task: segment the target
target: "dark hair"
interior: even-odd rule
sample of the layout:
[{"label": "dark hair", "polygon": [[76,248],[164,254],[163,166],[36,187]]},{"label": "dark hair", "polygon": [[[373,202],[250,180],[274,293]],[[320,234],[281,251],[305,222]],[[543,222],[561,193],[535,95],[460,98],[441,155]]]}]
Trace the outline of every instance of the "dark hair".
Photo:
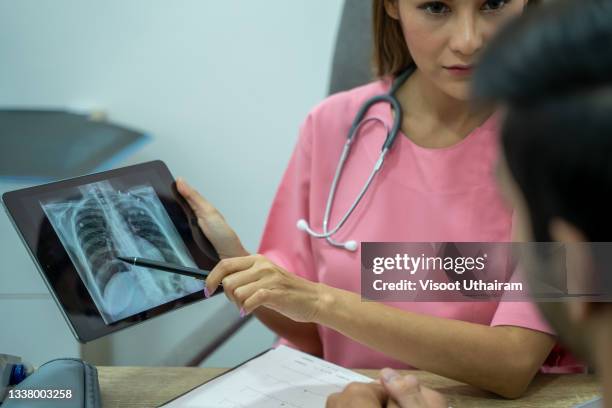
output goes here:
[{"label": "dark hair", "polygon": [[389,75],[395,76],[412,64],[413,60],[408,50],[403,34],[400,22],[390,17],[387,13],[385,7],[385,0],[372,0],[373,55],[373,66],[376,76],[381,77]]},{"label": "dark hair", "polygon": [[[405,41],[400,21],[393,18],[388,15],[385,8],[385,2],[389,0],[372,0],[372,23],[373,45],[373,55],[372,59],[375,76],[382,77],[390,75],[395,76],[414,63],[410,54]],[[542,0],[530,0],[527,6],[532,6],[540,4]]]},{"label": "dark hair", "polygon": [[612,196],[612,0],[555,0],[527,13],[511,23],[493,40],[480,61],[474,80],[474,96],[483,101],[501,101],[509,108],[502,127],[502,147],[506,162],[526,201],[536,241],[550,241],[549,225],[553,218],[560,217],[573,224],[584,232],[589,241],[610,241],[612,221],[609,215],[610,204],[607,200]]}]

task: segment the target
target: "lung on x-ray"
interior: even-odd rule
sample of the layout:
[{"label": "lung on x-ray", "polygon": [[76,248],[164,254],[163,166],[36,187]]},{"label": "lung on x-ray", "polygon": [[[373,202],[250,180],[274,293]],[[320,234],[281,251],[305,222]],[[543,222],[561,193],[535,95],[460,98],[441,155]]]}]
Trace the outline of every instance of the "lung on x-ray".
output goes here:
[{"label": "lung on x-ray", "polygon": [[108,180],[81,186],[74,190],[70,197],[61,201],[51,200],[40,204],[75,266],[104,320],[108,324],[171,301],[203,289],[203,282],[189,277],[130,265],[116,259],[116,255],[135,256],[188,266],[197,267],[152,187],[148,185],[135,186],[125,190],[115,189]]}]

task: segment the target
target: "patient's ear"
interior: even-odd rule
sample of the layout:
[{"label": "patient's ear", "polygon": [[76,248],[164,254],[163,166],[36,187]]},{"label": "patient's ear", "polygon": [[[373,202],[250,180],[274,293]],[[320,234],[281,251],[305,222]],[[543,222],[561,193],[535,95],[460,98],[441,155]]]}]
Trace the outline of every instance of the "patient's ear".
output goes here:
[{"label": "patient's ear", "polygon": [[595,309],[596,304],[590,302],[586,302],[574,299],[573,299],[566,303],[568,314],[570,321],[575,324],[580,324],[584,323],[589,320],[592,316]]},{"label": "patient's ear", "polygon": [[573,243],[588,242],[583,232],[572,224],[565,220],[561,218],[553,218],[549,226],[549,231],[551,236],[554,241],[565,243]]},{"label": "patient's ear", "polygon": [[[555,241],[567,244],[566,249],[568,273],[568,281],[573,280],[575,285],[584,292],[589,293],[591,288],[590,281],[591,274],[593,270],[592,256],[589,249],[588,241],[583,232],[572,224],[561,218],[554,218],[549,225],[549,230],[551,238]],[[597,308],[597,304],[576,299],[566,303],[569,318],[574,324],[583,323],[592,317]]]},{"label": "patient's ear", "polygon": [[400,19],[399,6],[399,0],[384,0],[384,3],[385,9],[388,15],[392,18],[398,20]]}]

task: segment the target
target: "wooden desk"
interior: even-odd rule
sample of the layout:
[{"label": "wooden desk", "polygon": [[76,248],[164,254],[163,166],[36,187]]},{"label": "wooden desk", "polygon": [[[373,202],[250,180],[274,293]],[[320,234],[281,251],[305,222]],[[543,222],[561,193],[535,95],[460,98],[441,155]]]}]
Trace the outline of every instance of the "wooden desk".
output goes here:
[{"label": "wooden desk", "polygon": [[[225,371],[227,369],[196,368],[139,367],[98,367],[102,399],[104,408],[150,408],[155,407]],[[597,395],[598,389],[594,377],[590,375],[540,375],[536,378],[525,396],[518,400],[504,400],[470,386],[426,372],[414,371],[413,373],[426,385],[447,395],[452,406],[456,408],[469,407],[493,408],[498,407],[519,407],[523,408],[542,407],[569,407],[591,399]],[[363,374],[373,377],[379,373],[374,370],[357,370]]]}]

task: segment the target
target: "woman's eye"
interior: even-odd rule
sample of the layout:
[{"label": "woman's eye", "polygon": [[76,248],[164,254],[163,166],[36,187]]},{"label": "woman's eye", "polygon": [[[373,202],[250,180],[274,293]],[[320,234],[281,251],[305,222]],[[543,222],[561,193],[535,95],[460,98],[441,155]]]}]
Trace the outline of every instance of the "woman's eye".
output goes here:
[{"label": "woman's eye", "polygon": [[418,7],[421,9],[432,15],[441,15],[450,12],[450,8],[444,3],[439,1],[434,1],[426,3],[425,3]]},{"label": "woman's eye", "polygon": [[488,0],[483,3],[482,7],[481,7],[483,11],[496,11],[500,10],[506,6],[512,0]]}]

